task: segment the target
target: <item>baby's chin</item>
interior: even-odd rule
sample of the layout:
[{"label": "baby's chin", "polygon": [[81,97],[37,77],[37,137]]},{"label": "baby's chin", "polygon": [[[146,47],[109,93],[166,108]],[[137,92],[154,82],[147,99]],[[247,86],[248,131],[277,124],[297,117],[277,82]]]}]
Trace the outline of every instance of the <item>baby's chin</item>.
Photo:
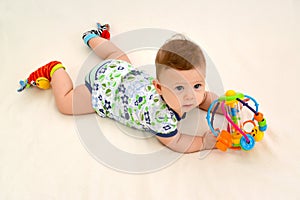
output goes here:
[{"label": "baby's chin", "polygon": [[176,107],[171,107],[172,109],[173,110],[180,116],[184,115],[183,114],[188,112],[192,110],[198,106],[194,104],[188,104],[186,105],[181,105],[181,107],[178,107],[174,108]]},{"label": "baby's chin", "polygon": [[195,104],[191,104],[189,105],[183,105],[182,108],[183,113],[184,112],[188,112],[195,108],[197,106]]}]

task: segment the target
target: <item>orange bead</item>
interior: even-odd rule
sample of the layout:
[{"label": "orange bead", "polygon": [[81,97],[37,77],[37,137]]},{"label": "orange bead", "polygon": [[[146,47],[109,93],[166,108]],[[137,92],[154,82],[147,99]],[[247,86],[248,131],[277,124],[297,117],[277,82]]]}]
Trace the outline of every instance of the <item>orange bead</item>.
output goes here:
[{"label": "orange bead", "polygon": [[222,130],[217,139],[217,141],[222,143],[228,147],[231,147],[232,146],[232,142],[230,133],[224,130]]},{"label": "orange bead", "polygon": [[263,114],[259,112],[258,113],[254,115],[254,118],[257,122],[261,122],[263,119]]},{"label": "orange bead", "polygon": [[218,148],[220,150],[225,152],[227,149],[228,148],[226,144],[225,146],[225,144],[221,142],[217,142],[216,144],[216,148]]}]

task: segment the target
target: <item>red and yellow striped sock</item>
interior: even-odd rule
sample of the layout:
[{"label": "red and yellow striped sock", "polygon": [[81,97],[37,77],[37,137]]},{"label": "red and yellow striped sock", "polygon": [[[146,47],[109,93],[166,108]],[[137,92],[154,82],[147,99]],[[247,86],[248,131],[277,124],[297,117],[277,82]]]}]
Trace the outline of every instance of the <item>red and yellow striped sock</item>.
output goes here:
[{"label": "red and yellow striped sock", "polygon": [[39,68],[35,71],[31,73],[27,79],[24,81],[22,80],[18,83],[20,83],[20,88],[16,91],[20,92],[24,90],[25,88],[29,88],[31,86],[36,86],[41,89],[46,89],[50,88],[50,82],[54,72],[59,69],[61,68],[65,69],[61,62],[57,61],[53,61]]},{"label": "red and yellow striped sock", "polygon": [[39,68],[35,71],[31,73],[27,80],[27,87],[30,87],[30,85],[33,85],[38,87],[42,89],[48,89],[50,86],[51,77],[52,77],[54,72],[59,69],[61,68],[65,69],[61,62],[57,61],[52,61],[47,64]]},{"label": "red and yellow striped sock", "polygon": [[28,80],[29,84],[30,82],[29,80],[33,80],[38,78],[41,77],[47,78],[50,82],[53,74],[56,70],[60,68],[64,68],[61,62],[57,61],[52,61],[47,64],[39,68],[35,71],[31,73],[28,79]]}]

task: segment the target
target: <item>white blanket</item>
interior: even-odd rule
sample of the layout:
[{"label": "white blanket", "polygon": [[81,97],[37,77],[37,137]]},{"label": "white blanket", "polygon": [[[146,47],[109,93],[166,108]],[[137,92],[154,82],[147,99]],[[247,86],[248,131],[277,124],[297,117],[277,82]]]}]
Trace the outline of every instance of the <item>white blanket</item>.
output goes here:
[{"label": "white blanket", "polygon": [[[300,137],[298,128],[299,118],[298,93],[299,89],[300,3],[296,1],[248,1],[244,0],[232,3],[225,1],[194,1],[190,2],[176,1],[100,1],[17,1],[1,0],[0,5],[0,76],[2,97],[0,107],[1,126],[0,137],[0,200],[29,200],[130,199],[284,199],[299,199],[300,159],[299,147]],[[44,91],[34,88],[17,93],[18,81],[25,78],[36,68],[52,60],[62,61],[75,83],[83,76],[81,69],[88,58],[90,51],[81,40],[82,33],[93,28],[98,20],[104,23],[110,23],[112,38],[140,28],[155,28],[166,29],[185,34],[205,50],[215,65],[225,89],[232,89],[252,95],[259,101],[261,110],[265,115],[269,126],[263,141],[256,144],[255,148],[248,152],[230,150],[224,153],[218,150],[182,155],[163,165],[155,163],[142,164],[142,166],[155,166],[146,173],[132,174],[99,159],[84,142],[76,120],[96,119],[106,139],[113,146],[132,155],[148,155],[165,148],[155,139],[146,134],[139,138],[139,133],[121,126],[113,121],[92,115],[77,118],[60,114],[56,108],[51,89]],[[131,52],[127,52],[136,66],[152,64],[155,49],[141,49]],[[126,157],[119,157],[116,166],[123,163],[132,168],[141,163],[138,159],[134,161]],[[201,113],[203,126],[198,127],[206,130],[205,113]],[[165,159],[168,152],[163,152],[161,157]],[[112,152],[103,152],[113,157]]]}]

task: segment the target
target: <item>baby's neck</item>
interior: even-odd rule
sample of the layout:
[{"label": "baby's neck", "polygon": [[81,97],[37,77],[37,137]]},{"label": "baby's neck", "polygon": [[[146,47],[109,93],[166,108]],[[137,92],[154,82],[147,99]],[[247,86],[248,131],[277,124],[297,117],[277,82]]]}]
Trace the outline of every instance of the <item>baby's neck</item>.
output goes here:
[{"label": "baby's neck", "polygon": [[177,115],[180,119],[184,118],[184,117],[186,113],[181,111],[182,110],[179,111],[171,109],[177,114]]}]

